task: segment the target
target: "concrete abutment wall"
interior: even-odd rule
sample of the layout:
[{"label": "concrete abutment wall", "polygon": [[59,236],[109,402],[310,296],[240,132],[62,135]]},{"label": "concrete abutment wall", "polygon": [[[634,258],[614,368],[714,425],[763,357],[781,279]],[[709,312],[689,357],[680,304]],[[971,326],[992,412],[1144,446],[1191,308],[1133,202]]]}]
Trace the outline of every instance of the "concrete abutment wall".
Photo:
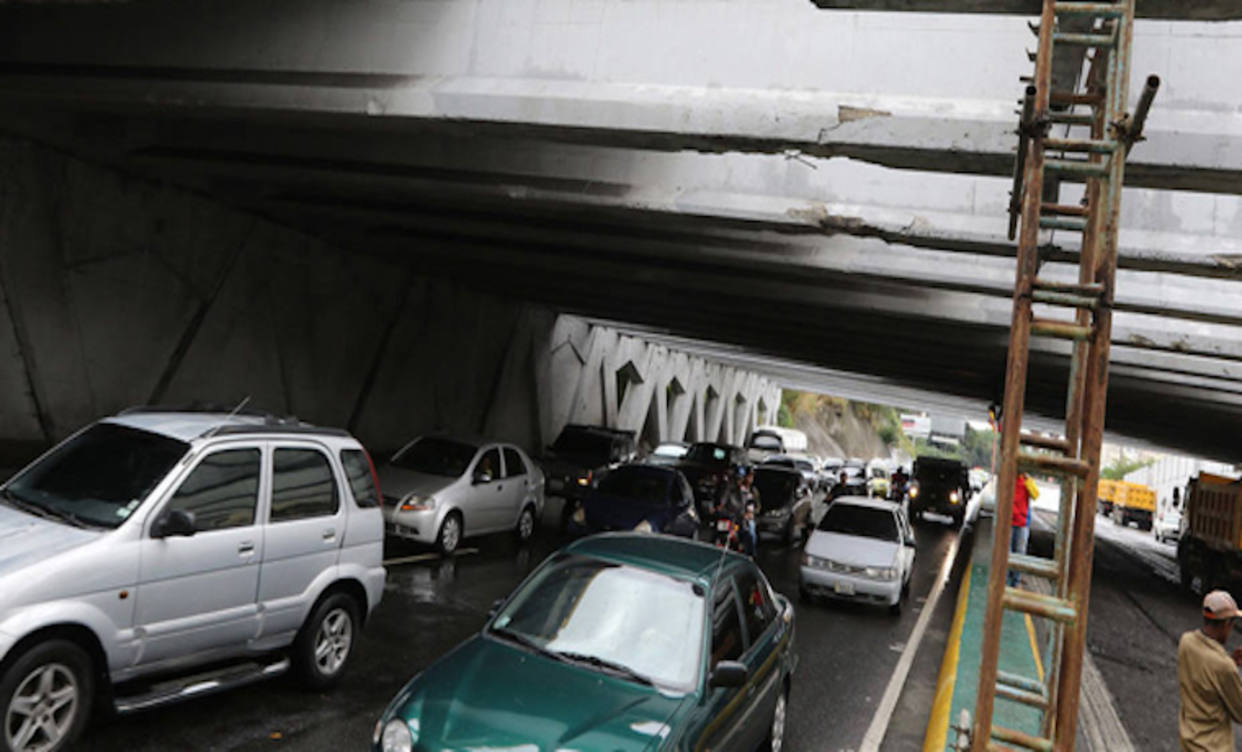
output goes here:
[{"label": "concrete abutment wall", "polygon": [[435,430],[503,437],[538,453],[567,422],[601,422],[637,431],[645,440],[727,438],[738,443],[755,423],[774,417],[781,391],[764,377],[704,360],[531,304],[477,292],[446,281],[421,277],[399,263],[338,250],[312,238],[180,190],[145,183],[29,143],[0,139],[0,430],[0,465],[12,466],[98,417],[135,404],[234,403],[249,395],[252,404],[321,424],[349,427],[372,448],[391,449],[418,433]]}]

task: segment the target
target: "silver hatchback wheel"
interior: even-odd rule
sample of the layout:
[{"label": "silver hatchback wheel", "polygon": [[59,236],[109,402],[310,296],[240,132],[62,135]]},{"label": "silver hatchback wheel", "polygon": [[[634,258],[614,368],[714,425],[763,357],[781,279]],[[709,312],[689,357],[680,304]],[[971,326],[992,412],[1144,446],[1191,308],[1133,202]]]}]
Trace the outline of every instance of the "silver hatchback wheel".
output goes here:
[{"label": "silver hatchback wheel", "polygon": [[461,538],[461,522],[459,517],[455,514],[449,514],[443,521],[439,537],[439,546],[442,552],[446,554],[450,554],[454,552],[458,546]]},{"label": "silver hatchback wheel", "polygon": [[770,752],[781,752],[783,745],[783,737],[785,729],[787,706],[786,693],[782,691],[778,696],[777,703],[774,710],[770,732]]},{"label": "silver hatchback wheel", "polygon": [[518,522],[518,535],[521,541],[525,541],[531,538],[534,532],[534,528],[535,524],[534,515],[531,509],[527,506],[522,512]]},{"label": "silver hatchback wheel", "polygon": [[352,617],[346,609],[338,607],[328,612],[321,621],[315,640],[314,653],[315,662],[319,672],[326,676],[331,676],[340,671],[349,656],[352,646]]},{"label": "silver hatchback wheel", "polygon": [[4,719],[5,740],[8,747],[16,752],[42,752],[55,749],[69,735],[74,723],[79,704],[80,689],[73,671],[63,664],[49,663],[37,667],[22,680],[10,700]]}]

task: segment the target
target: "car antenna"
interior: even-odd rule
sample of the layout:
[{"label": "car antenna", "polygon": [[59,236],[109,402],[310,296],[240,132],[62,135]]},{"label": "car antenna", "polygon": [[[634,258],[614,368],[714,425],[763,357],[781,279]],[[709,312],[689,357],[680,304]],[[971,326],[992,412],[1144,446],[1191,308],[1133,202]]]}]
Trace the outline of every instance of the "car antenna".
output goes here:
[{"label": "car antenna", "polygon": [[224,423],[236,416],[246,405],[252,399],[248,394],[226,417],[226,419],[208,431],[203,438],[212,438],[224,425]]}]

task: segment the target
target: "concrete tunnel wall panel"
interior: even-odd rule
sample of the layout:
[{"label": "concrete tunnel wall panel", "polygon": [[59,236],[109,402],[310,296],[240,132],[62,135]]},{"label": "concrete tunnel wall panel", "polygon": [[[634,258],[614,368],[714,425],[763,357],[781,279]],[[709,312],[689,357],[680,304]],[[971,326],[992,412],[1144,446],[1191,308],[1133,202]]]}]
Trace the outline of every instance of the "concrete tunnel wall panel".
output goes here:
[{"label": "concrete tunnel wall panel", "polygon": [[[0,459],[10,465],[103,415],[136,403],[235,402],[249,395],[252,404],[326,425],[350,426],[368,445],[392,449],[419,433],[432,430],[497,436],[538,452],[568,421],[600,422],[642,432],[653,415],[658,440],[683,438],[709,390],[717,407],[708,428],[719,427],[725,404],[779,401],[780,390],[765,377],[716,364],[551,309],[416,275],[416,268],[338,248],[186,192],[135,180],[23,142],[0,140],[0,297],[4,303],[0,347],[9,356],[0,374]],[[755,421],[753,411],[729,435],[739,442]],[[675,378],[681,391],[670,419],[668,383]],[[616,373],[624,368],[630,383],[619,403]],[[689,438],[716,437],[710,429]]]}]

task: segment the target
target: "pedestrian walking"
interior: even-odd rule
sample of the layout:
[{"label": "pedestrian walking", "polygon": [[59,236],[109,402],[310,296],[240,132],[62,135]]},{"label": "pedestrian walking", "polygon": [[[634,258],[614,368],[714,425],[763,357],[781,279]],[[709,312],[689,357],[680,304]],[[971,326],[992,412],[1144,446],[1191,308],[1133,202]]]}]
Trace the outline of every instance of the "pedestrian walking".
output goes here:
[{"label": "pedestrian walking", "polygon": [[[1035,481],[1025,474],[1020,474],[1016,477],[1010,539],[1010,549],[1012,553],[1026,554],[1028,549],[1030,528],[1030,502],[1039,497],[1039,489]],[[1016,570],[1010,569],[1007,574],[1007,584],[1012,587],[1017,587],[1020,583],[1020,573]]]},{"label": "pedestrian walking", "polygon": [[1179,734],[1182,752],[1231,752],[1235,749],[1233,724],[1242,722],[1242,681],[1237,668],[1242,665],[1242,647],[1228,653],[1225,646],[1233,627],[1234,619],[1242,616],[1233,597],[1227,591],[1215,590],[1206,595],[1203,602],[1203,627],[1182,634],[1178,650],[1178,677],[1180,692]]}]

